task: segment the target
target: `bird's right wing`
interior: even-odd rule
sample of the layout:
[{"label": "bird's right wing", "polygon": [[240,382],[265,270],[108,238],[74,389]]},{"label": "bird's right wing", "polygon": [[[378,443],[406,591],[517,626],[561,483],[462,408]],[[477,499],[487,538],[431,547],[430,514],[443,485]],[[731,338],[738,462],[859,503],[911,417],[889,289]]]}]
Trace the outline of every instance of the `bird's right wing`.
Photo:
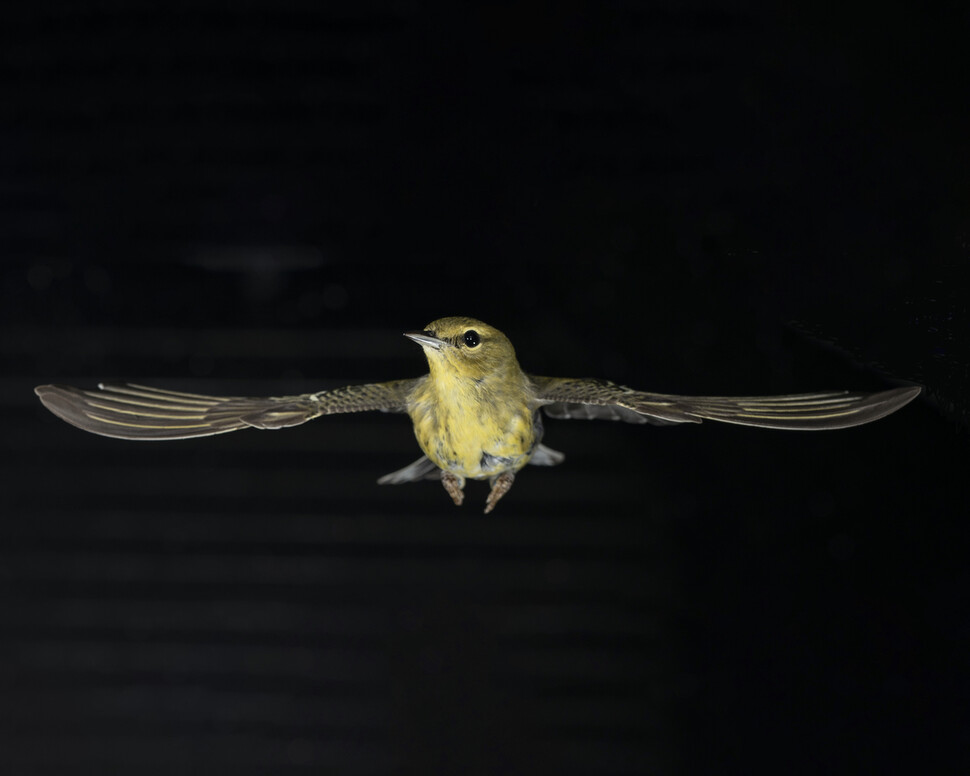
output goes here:
[{"label": "bird's right wing", "polygon": [[44,406],[63,420],[86,431],[105,436],[135,440],[166,440],[220,434],[244,428],[276,429],[301,424],[322,415],[373,410],[392,412],[406,412],[407,396],[423,378],[349,386],[327,391],[290,396],[260,398],[212,396],[172,391],[131,384],[101,384],[98,390],[84,390],[69,386],[53,385],[38,386],[35,391]]}]

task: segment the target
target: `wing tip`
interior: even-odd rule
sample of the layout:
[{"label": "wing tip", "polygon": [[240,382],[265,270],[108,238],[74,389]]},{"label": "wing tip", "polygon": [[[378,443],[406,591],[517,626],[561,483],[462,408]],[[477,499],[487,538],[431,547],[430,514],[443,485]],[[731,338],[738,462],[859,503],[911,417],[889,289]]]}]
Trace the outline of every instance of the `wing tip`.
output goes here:
[{"label": "wing tip", "polygon": [[922,386],[916,385],[918,386],[910,386],[893,389],[883,392],[888,395],[893,393],[898,398],[899,402],[898,406],[903,406],[916,398],[922,391]]},{"label": "wing tip", "polygon": [[89,422],[85,420],[83,410],[77,395],[79,389],[53,384],[48,384],[35,387],[34,392],[39,398],[43,406],[54,415],[63,421],[82,430],[90,431]]},{"label": "wing tip", "polygon": [[53,412],[55,406],[62,402],[70,403],[74,393],[77,389],[73,389],[69,386],[65,386],[54,384],[37,385],[34,389],[34,392],[45,407]]},{"label": "wing tip", "polygon": [[234,430],[241,426],[218,427],[207,423],[194,427],[184,425],[168,426],[150,415],[141,423],[132,423],[133,413],[122,411],[121,416],[116,409],[97,402],[112,400],[110,388],[106,390],[104,383],[99,385],[101,392],[89,391],[69,385],[45,384],[34,387],[34,391],[44,407],[59,419],[86,432],[106,437],[133,441],[154,440],[170,440],[219,434]]},{"label": "wing tip", "polygon": [[873,409],[880,409],[883,411],[873,419],[881,418],[898,410],[915,399],[922,391],[922,386],[907,386],[878,392],[870,395],[864,400],[864,404]]},{"label": "wing tip", "polygon": [[64,386],[53,384],[45,384],[34,387],[34,392],[42,401],[46,396],[63,391],[64,390]]}]

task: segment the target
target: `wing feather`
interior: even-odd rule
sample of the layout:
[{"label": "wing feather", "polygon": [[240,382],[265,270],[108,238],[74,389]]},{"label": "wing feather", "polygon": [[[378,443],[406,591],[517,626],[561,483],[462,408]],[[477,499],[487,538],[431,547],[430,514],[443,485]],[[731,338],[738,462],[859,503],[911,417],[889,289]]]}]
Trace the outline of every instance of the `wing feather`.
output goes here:
[{"label": "wing feather", "polygon": [[84,390],[70,386],[54,385],[39,386],[34,390],[46,408],[65,421],[89,432],[112,437],[137,440],[166,440],[220,434],[245,428],[275,429],[299,425],[322,415],[373,410],[400,412],[406,411],[408,396],[421,379],[405,380],[343,387],[332,390],[293,396],[259,398],[230,396],[226,397],[179,392],[134,384],[100,384],[98,390]]},{"label": "wing feather", "polygon": [[611,419],[629,422],[664,425],[701,422],[707,420],[768,428],[796,430],[824,430],[844,428],[871,422],[898,410],[919,394],[920,387],[899,388],[872,394],[846,391],[772,396],[723,397],[683,396],[642,392],[601,380],[533,377],[537,400],[549,418]]}]

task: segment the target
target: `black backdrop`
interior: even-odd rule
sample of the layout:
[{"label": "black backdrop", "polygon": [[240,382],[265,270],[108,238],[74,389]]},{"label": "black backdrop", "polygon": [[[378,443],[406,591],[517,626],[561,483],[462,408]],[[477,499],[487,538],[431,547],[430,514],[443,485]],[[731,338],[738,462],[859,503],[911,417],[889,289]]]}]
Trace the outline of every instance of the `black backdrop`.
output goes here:
[{"label": "black backdrop", "polygon": [[[31,2],[0,11],[0,342],[3,427],[0,535],[0,773],[576,774],[943,771],[967,766],[967,288],[963,277],[970,231],[967,12],[958,4],[916,15],[900,6],[831,13],[806,2],[775,10],[729,3],[505,3],[437,10],[410,2],[315,3]],[[418,456],[406,418],[378,414],[329,418],[296,429],[145,446],[88,436],[47,415],[30,391],[36,383],[127,379],[198,392],[278,394],[420,374],[424,358],[400,333],[453,313],[477,316],[507,331],[529,372],[609,378],[645,389],[677,393],[756,394],[923,383],[921,399],[879,424],[817,436],[706,425],[679,429],[549,421],[546,442],[568,454],[562,467],[526,470],[492,516],[481,516],[486,487],[472,482],[461,510],[433,483],[378,488],[376,478]]]}]

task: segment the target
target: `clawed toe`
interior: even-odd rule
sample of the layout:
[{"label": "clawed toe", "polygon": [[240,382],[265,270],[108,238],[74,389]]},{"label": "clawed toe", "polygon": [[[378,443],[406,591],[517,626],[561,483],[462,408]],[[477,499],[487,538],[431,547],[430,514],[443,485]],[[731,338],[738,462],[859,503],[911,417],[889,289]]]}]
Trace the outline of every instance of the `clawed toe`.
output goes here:
[{"label": "clawed toe", "polygon": [[484,513],[489,514],[497,503],[510,489],[514,481],[515,476],[513,472],[505,472],[492,479],[492,488],[487,499]]},{"label": "clawed toe", "polygon": [[459,506],[463,504],[464,494],[462,489],[464,485],[464,479],[452,473],[446,471],[442,471],[441,476],[442,483],[445,489],[451,497],[455,505]]}]

